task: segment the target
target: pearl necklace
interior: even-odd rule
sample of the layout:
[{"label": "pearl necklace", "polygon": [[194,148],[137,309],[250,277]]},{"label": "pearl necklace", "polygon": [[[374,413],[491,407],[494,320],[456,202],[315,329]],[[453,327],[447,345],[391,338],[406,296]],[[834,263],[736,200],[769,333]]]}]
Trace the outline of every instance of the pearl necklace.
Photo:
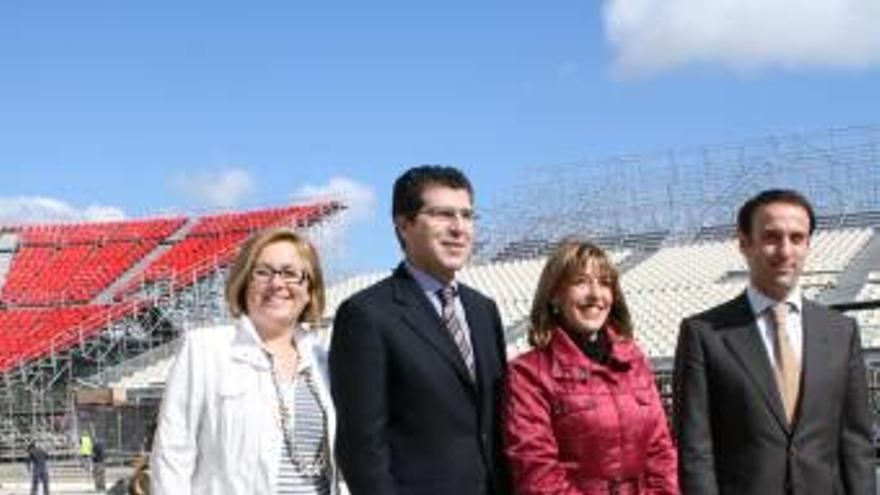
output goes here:
[{"label": "pearl necklace", "polygon": [[[312,477],[319,476],[325,473],[327,465],[327,451],[328,451],[326,430],[327,424],[327,418],[326,411],[321,406],[316,383],[311,369],[306,369],[303,374],[307,386],[318,404],[322,417],[322,422],[324,427],[321,444],[318,451],[312,459],[307,459],[297,451],[294,431],[295,411],[291,410],[285,402],[279,376],[275,370],[273,358],[272,376],[278,402],[280,424],[283,434],[284,440],[290,454],[290,459],[296,473],[302,476]],[[294,387],[297,380],[294,380]]]}]

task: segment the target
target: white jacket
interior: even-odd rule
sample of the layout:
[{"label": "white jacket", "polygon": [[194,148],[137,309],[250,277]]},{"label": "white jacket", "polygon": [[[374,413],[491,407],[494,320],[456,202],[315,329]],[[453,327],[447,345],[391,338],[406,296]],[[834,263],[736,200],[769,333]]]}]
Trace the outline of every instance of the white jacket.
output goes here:
[{"label": "white jacket", "polygon": [[[188,332],[167,380],[150,462],[151,495],[226,494],[275,494],[282,440],[277,398],[271,373],[271,362],[253,325],[247,317],[242,317],[232,326],[194,329]],[[333,460],[335,417],[329,392],[325,351],[311,331],[297,334],[297,344],[301,354],[301,366],[314,366],[318,373],[314,373],[320,402],[327,414],[332,475],[331,494],[339,494],[338,470]]]}]

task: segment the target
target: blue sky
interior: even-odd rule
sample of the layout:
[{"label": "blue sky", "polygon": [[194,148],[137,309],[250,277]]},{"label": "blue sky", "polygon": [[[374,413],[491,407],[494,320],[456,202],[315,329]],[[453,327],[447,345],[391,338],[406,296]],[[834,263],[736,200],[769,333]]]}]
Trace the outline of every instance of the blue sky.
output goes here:
[{"label": "blue sky", "polygon": [[476,185],[479,205],[501,196],[522,177],[521,169],[613,155],[728,142],[765,135],[879,122],[880,111],[880,3],[875,0],[668,0],[446,1],[228,2],[18,1],[0,2],[0,222],[62,218],[137,217],[152,213],[281,204],[306,190],[348,190],[356,204],[336,266],[346,272],[390,268],[399,257],[388,215],[391,182],[403,169],[419,163],[447,163],[463,167]]}]

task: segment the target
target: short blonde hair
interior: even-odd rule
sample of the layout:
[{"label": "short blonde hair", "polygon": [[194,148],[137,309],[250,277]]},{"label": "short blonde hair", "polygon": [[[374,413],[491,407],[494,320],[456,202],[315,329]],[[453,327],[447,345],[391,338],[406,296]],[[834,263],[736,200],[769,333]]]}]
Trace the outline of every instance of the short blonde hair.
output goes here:
[{"label": "short blonde hair", "polygon": [[309,283],[309,293],[310,299],[300,316],[300,322],[304,321],[312,323],[319,322],[322,317],[325,304],[325,290],[321,266],[316,248],[302,235],[286,227],[278,227],[256,232],[242,244],[228,274],[225,289],[225,299],[232,316],[237,317],[248,313],[246,297],[247,287],[251,280],[252,272],[257,259],[264,248],[271,244],[278,242],[289,242],[294,245],[298,255],[307,262],[306,272]]},{"label": "short blonde hair", "polygon": [[533,300],[530,316],[531,326],[528,333],[529,344],[537,348],[544,348],[549,344],[554,330],[562,325],[561,313],[554,300],[555,295],[564,285],[569,283],[585,269],[591,260],[596,262],[600,271],[611,279],[611,285],[613,302],[609,317],[619,335],[624,338],[631,339],[633,335],[633,328],[629,311],[619,283],[619,274],[604,250],[593,244],[573,238],[569,238],[560,242],[546,263],[542,271]]}]

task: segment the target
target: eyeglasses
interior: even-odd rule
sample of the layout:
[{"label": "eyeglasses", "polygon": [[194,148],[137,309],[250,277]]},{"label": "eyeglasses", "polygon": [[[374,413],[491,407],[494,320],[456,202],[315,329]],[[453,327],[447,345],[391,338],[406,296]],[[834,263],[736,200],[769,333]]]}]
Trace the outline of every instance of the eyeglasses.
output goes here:
[{"label": "eyeglasses", "polygon": [[281,280],[286,284],[304,285],[309,279],[308,273],[304,270],[298,271],[288,267],[283,267],[277,269],[267,265],[259,265],[254,267],[251,273],[253,279],[263,283],[270,283],[276,275],[280,276]]},{"label": "eyeglasses", "polygon": [[437,207],[424,207],[417,213],[427,215],[428,217],[445,222],[450,223],[454,222],[458,217],[465,223],[472,223],[479,219],[479,215],[474,210],[469,208]]}]

